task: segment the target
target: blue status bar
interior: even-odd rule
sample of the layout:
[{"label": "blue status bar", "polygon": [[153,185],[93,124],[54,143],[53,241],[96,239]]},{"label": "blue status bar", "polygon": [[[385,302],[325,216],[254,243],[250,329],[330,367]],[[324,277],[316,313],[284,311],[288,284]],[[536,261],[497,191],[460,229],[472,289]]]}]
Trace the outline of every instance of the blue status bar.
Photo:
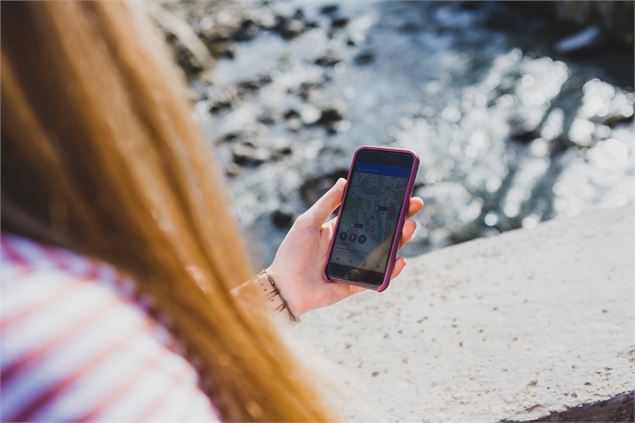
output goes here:
[{"label": "blue status bar", "polygon": [[362,162],[358,162],[356,166],[355,170],[359,172],[369,173],[407,178],[410,172],[410,168],[398,166],[394,166],[375,164],[366,163]]}]

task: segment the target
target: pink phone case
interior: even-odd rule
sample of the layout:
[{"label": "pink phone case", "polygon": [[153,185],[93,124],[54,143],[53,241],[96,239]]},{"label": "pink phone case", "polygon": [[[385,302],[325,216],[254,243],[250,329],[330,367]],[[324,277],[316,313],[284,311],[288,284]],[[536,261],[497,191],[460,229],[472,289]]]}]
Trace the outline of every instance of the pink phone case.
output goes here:
[{"label": "pink phone case", "polygon": [[[397,234],[401,234],[409,206],[409,202],[414,188],[414,184],[420,161],[418,155],[414,152],[409,150],[397,149],[382,147],[362,146],[355,151],[347,177],[347,181],[349,180],[353,171],[355,162],[360,151],[371,150],[405,153],[411,155],[414,159],[403,202],[397,224],[395,233],[389,254],[389,257],[383,282],[379,285],[375,285],[331,277],[327,274],[327,267],[335,239],[335,236],[331,240],[323,270],[326,279],[335,282],[342,282],[363,287],[381,292],[387,289],[390,282],[392,273],[396,259],[396,255],[401,237]],[[336,226],[334,234],[337,232],[343,207],[340,207],[337,218]],[[346,199],[346,194],[348,189],[348,184],[342,197]]]}]

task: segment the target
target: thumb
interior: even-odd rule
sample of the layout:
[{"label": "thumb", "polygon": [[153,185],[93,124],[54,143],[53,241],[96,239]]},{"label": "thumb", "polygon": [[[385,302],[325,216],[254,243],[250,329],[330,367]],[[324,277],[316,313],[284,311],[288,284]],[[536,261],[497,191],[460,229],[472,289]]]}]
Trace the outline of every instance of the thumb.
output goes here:
[{"label": "thumb", "polygon": [[330,216],[341,203],[346,185],[346,180],[343,178],[339,178],[335,184],[304,213],[308,221],[317,226],[321,226]]}]

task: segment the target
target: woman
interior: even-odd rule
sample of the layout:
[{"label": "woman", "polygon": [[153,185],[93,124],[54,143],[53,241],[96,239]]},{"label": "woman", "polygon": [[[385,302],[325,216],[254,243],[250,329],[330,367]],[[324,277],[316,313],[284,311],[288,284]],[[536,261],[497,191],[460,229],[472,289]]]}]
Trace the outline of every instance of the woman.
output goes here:
[{"label": "woman", "polygon": [[[3,312],[0,327],[2,339],[1,420],[202,420],[321,421],[334,418],[285,346],[265,314],[264,299],[296,317],[316,307],[331,304],[359,290],[347,285],[326,282],[321,271],[334,222],[325,222],[340,203],[345,181],[340,181],[295,222],[268,271],[236,290],[238,284],[254,277],[230,213],[218,174],[193,120],[183,84],[158,37],[138,7],[116,2],[27,2],[2,4],[2,280]],[[407,242],[415,231],[414,221],[406,222],[401,243]],[[410,215],[424,206],[420,199],[411,200]],[[395,277],[406,264],[402,258],[396,263]]]}]

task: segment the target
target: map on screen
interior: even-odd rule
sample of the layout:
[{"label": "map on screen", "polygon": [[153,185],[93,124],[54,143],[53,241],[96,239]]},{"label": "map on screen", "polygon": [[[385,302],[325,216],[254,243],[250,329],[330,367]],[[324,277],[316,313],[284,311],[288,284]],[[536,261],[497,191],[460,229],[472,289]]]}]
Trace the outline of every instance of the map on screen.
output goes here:
[{"label": "map on screen", "polygon": [[[366,165],[356,169],[348,190],[346,201],[334,243],[332,261],[335,263],[382,273],[384,272],[393,235],[399,216],[400,210],[407,184],[407,169],[403,172],[390,172],[389,166],[373,165]],[[379,173],[385,171],[390,174]]]}]

